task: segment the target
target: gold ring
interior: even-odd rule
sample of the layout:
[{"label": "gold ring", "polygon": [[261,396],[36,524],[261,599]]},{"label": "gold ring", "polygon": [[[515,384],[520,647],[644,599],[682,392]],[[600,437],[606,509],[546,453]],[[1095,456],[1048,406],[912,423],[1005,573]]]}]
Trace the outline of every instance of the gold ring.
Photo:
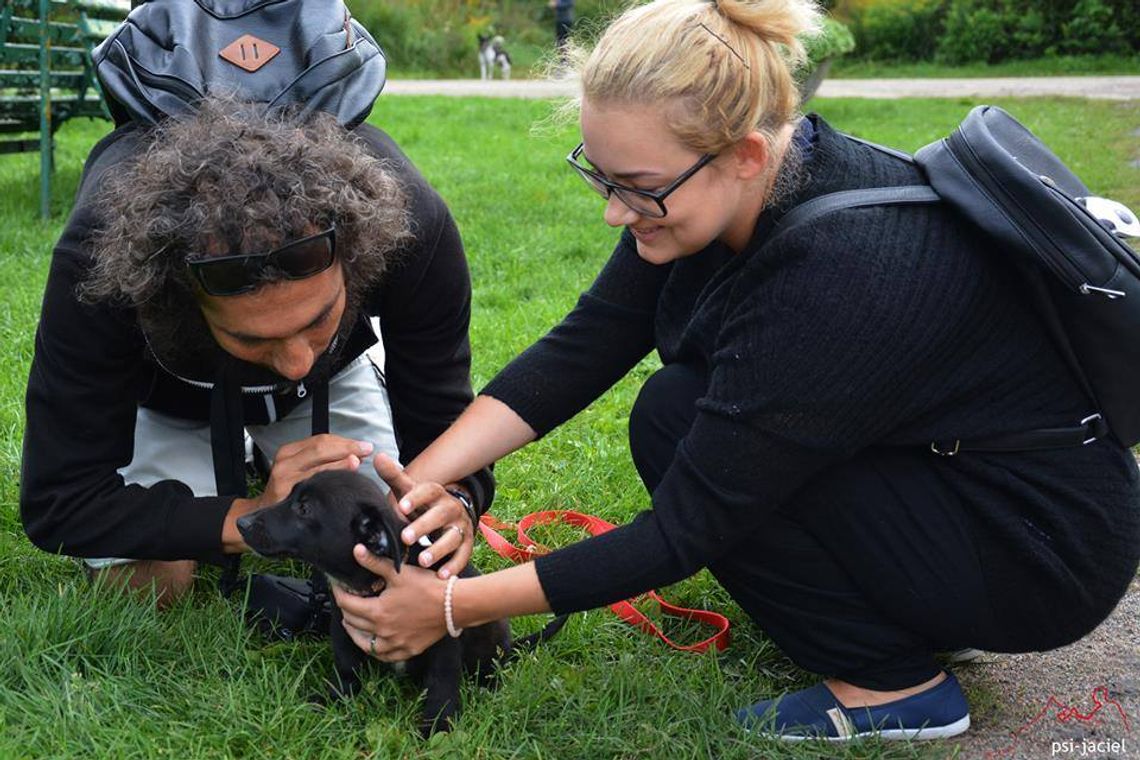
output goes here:
[{"label": "gold ring", "polygon": [[369,652],[371,656],[376,656],[375,646],[377,637],[374,633],[369,640]]},{"label": "gold ring", "polygon": [[462,540],[465,536],[465,531],[463,527],[458,525],[449,525],[449,529],[454,530],[458,532]]}]

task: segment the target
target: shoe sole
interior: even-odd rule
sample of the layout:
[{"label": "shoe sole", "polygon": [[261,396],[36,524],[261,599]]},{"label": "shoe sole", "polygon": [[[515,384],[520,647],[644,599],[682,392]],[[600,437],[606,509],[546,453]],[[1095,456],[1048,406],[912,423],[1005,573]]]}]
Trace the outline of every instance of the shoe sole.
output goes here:
[{"label": "shoe sole", "polygon": [[[877,737],[883,740],[895,741],[900,740],[929,740],[947,738],[962,734],[970,728],[970,717],[967,713],[962,719],[943,726],[912,729],[891,729],[858,733],[845,737],[833,737],[778,735],[760,732],[756,735],[788,742],[796,742],[825,740],[829,742],[842,742],[860,739]],[[745,729],[751,733],[751,729]]]}]

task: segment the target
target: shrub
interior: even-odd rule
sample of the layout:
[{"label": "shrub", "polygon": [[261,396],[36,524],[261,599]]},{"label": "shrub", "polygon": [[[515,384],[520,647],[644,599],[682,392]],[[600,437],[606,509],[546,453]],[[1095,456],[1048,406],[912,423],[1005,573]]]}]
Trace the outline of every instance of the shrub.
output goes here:
[{"label": "shrub", "polygon": [[925,60],[931,58],[941,32],[945,3],[941,0],[899,0],[890,2],[880,2],[868,5],[855,17],[856,41],[862,55],[878,60]]},{"label": "shrub", "polygon": [[835,15],[850,22],[854,27],[859,57],[881,60],[918,61],[935,57],[950,64],[978,61],[995,62],[1009,58],[1030,58],[1056,54],[1125,54],[1140,51],[1140,5],[1134,0],[836,0]]},{"label": "shrub", "polygon": [[855,39],[850,29],[839,21],[826,16],[823,21],[823,25],[820,33],[805,40],[805,46],[808,57],[808,68],[816,68],[822,61],[839,57],[853,51],[856,45]]},{"label": "shrub", "polygon": [[1080,54],[1090,53],[1125,52],[1129,47],[1125,36],[1113,10],[1101,0],[1078,0],[1072,11],[1069,21],[1063,25],[1063,36],[1061,46],[1065,52]]},{"label": "shrub", "polygon": [[1022,58],[1035,58],[1041,56],[1048,48],[1051,40],[1044,13],[1032,7],[1024,13],[1016,17],[1012,31],[1012,44],[1009,57]]},{"label": "shrub", "polygon": [[525,75],[527,67],[543,54],[544,49],[553,47],[554,34],[552,15],[544,23],[543,18],[551,13],[544,5],[473,0],[348,0],[351,12],[373,35],[385,50],[391,67],[399,71],[472,76],[478,70],[475,56],[478,34],[504,34],[519,75]]},{"label": "shrub", "polygon": [[943,34],[938,44],[937,57],[941,62],[953,64],[981,61],[993,63],[1002,59],[1008,50],[1009,33],[1006,28],[1005,19],[999,12],[971,0],[953,0],[947,15]]}]

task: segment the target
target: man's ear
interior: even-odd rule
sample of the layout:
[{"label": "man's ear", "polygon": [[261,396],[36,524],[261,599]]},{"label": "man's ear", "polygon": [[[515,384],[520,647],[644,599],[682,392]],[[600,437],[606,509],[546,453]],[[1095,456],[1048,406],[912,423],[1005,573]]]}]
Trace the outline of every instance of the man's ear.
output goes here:
[{"label": "man's ear", "polygon": [[399,572],[402,562],[402,547],[392,525],[383,519],[378,510],[370,504],[361,504],[361,512],[354,521],[353,530],[358,542],[363,544],[368,550],[377,556],[390,559],[394,562],[396,571]]}]

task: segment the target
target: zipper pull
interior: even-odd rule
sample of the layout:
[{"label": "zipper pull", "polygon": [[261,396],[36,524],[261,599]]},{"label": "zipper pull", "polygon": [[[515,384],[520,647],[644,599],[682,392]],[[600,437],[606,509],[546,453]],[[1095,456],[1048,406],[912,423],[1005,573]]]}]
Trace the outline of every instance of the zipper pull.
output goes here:
[{"label": "zipper pull", "polygon": [[1088,295],[1092,293],[1097,293],[1105,296],[1110,300],[1126,297],[1126,292],[1093,286],[1085,283],[1079,287],[1079,291],[1084,295]]},{"label": "zipper pull", "polygon": [[303,382],[299,382],[296,389],[296,394],[298,398],[302,399],[306,397],[308,393]]}]

